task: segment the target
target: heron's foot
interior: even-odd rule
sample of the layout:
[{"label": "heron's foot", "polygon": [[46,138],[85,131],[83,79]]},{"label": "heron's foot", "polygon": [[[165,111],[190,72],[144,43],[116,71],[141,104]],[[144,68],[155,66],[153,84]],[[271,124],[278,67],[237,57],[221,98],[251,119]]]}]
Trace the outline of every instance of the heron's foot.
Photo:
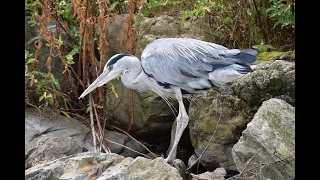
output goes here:
[{"label": "heron's foot", "polygon": [[165,162],[171,164],[175,158],[171,157],[168,156],[168,157],[164,159]]}]

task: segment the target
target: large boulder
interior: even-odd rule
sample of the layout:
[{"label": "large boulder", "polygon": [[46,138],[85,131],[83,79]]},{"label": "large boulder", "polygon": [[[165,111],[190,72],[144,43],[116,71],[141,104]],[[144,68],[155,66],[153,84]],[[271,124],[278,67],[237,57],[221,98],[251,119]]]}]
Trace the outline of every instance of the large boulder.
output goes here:
[{"label": "large boulder", "polygon": [[38,164],[51,160],[56,159],[74,154],[75,154],[87,151],[87,150],[80,145],[77,141],[73,140],[73,138],[69,137],[64,138],[56,137],[43,137],[37,142],[37,146],[34,147],[28,150],[25,161],[26,167],[25,166],[26,169]]},{"label": "large boulder", "polygon": [[197,175],[193,177],[192,178],[191,180],[205,179],[206,180],[206,179],[211,180],[225,180],[224,176],[226,176],[226,170],[223,168],[218,168],[216,169],[212,172],[208,172],[208,171]]},{"label": "large boulder", "polygon": [[[232,159],[231,151],[232,147],[239,140],[241,133],[252,119],[257,110],[261,105],[262,102],[274,97],[284,100],[292,105],[295,105],[295,63],[291,62],[279,60],[264,62],[255,66],[254,71],[245,75],[229,86],[222,89],[214,89],[194,96],[189,107],[189,114],[190,118],[189,125],[191,142],[195,150],[195,154],[199,157],[207,146],[209,146],[200,159],[201,164],[209,170],[213,170],[217,167],[223,167],[227,170],[238,171]],[[211,135],[212,137],[210,142]]]},{"label": "large boulder", "polygon": [[242,174],[242,177],[247,177],[251,176],[253,178],[252,174],[258,174],[255,178],[261,177],[264,179],[295,179],[295,108],[291,105],[280,99],[273,98],[263,102],[261,107],[259,108],[252,121],[246,125],[248,127],[244,130],[240,139],[232,148],[232,155],[235,163],[240,173],[241,171],[248,170]]},{"label": "large boulder", "polygon": [[97,179],[102,180],[124,179],[142,180],[147,179],[151,179],[149,180],[157,179],[177,179],[175,180],[183,179],[180,175],[178,170],[166,163],[165,163],[163,158],[161,157],[156,158],[152,160],[141,157],[138,157],[132,161],[125,169],[121,171],[116,173],[111,171],[109,171]]},{"label": "large boulder", "polygon": [[[80,152],[87,151],[94,151],[94,148],[91,129],[78,120],[60,115],[57,115],[50,111],[48,112],[40,112],[36,109],[30,108],[25,109],[25,155],[32,158],[50,160],[60,157],[63,155],[70,155],[71,152],[78,153],[78,151],[72,149],[78,147]],[[123,147],[123,145],[141,153],[145,153],[146,151],[141,145],[126,135],[115,131],[105,130],[105,134],[104,137],[112,141],[122,145],[121,146],[108,141],[106,144],[113,153],[117,153],[124,156],[135,157],[139,155],[139,154]],[[47,151],[45,150],[54,152],[45,156],[43,159],[41,153]],[[74,147],[73,148],[63,143],[65,142],[72,143]],[[55,155],[56,151],[61,151],[60,155]],[[39,140],[42,138],[46,138],[46,140]],[[99,145],[98,140],[96,145]]]},{"label": "large boulder", "polygon": [[108,51],[107,56],[110,57],[115,54],[122,53],[128,53],[128,48],[125,46],[129,43],[123,44],[124,36],[124,31],[125,25],[129,16],[130,15],[124,14],[121,15],[118,15],[114,17],[108,19],[106,27],[106,35],[109,46],[108,47]]},{"label": "large boulder", "polygon": [[83,147],[90,151],[94,150],[92,141],[91,130],[86,125],[75,119],[60,115],[57,115],[53,112],[49,110],[45,110],[39,111],[34,108],[26,108],[25,111],[25,154],[30,149],[37,146],[37,141],[44,137],[72,137],[72,139],[76,141]]},{"label": "large boulder", "polygon": [[49,162],[39,164],[30,168],[25,171],[25,179],[32,180],[61,179],[70,179],[84,180],[89,179],[110,180],[131,179],[135,180],[150,179],[177,179],[175,180],[184,179],[179,174],[178,170],[165,163],[163,158],[159,157],[153,160],[140,157],[134,159],[130,157],[125,158],[125,157],[112,153],[98,153],[87,152],[79,154],[72,155]]}]

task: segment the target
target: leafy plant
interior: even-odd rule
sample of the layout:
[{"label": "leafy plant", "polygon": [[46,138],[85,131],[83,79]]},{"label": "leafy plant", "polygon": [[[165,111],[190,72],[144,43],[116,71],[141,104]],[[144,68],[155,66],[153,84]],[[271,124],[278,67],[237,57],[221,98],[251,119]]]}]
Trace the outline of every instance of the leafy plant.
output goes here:
[{"label": "leafy plant", "polygon": [[75,45],[73,46],[72,47],[72,51],[70,52],[65,56],[67,61],[66,60],[67,64],[69,64],[70,65],[75,63],[73,60],[73,55],[80,53],[79,52],[79,46]]},{"label": "leafy plant", "polygon": [[273,45],[266,44],[265,45],[263,41],[261,41],[261,43],[257,45],[251,46],[259,52],[266,52],[270,50],[274,50],[277,49],[272,46]]},{"label": "leafy plant", "polygon": [[[206,12],[211,12],[211,10],[215,7],[216,3],[208,0],[197,0],[195,6],[193,10],[191,10],[181,11],[182,17],[183,15],[182,22],[180,23],[184,24],[186,20],[186,19],[190,19],[191,21],[195,20],[199,18],[204,18]],[[225,8],[218,3],[217,8]]]},{"label": "leafy plant", "polygon": [[60,86],[58,81],[50,72],[50,74],[38,71],[29,71],[28,65],[32,63],[35,59],[32,53],[30,53],[25,48],[25,76],[29,82],[29,87],[31,87],[35,86],[35,90],[38,95],[40,96],[39,101],[40,102],[43,100],[51,105],[54,105],[54,97],[52,93],[54,90],[52,86],[53,85],[56,90],[60,90]]},{"label": "leafy plant", "polygon": [[291,25],[293,29],[295,26],[295,17],[292,12],[292,1],[290,4],[287,0],[287,4],[283,3],[283,1],[275,0],[270,0],[268,1],[272,4],[271,7],[267,8],[266,11],[266,12],[269,16],[271,18],[276,21],[274,24],[273,28],[274,28],[280,24],[282,29],[284,26],[288,26]]}]

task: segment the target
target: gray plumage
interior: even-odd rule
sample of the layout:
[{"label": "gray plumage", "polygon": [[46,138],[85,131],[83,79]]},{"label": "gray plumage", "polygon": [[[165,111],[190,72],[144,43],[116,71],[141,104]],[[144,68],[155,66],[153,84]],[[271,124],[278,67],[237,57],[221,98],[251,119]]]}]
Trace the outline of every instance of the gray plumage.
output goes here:
[{"label": "gray plumage", "polygon": [[110,58],[107,63],[102,74],[83,92],[79,98],[83,97],[92,91],[97,87],[99,87],[120,75],[122,83],[128,88],[136,90],[141,92],[150,91],[156,92],[167,102],[170,107],[172,106],[167,99],[169,97],[174,97],[178,100],[179,106],[179,112],[177,118],[177,124],[175,138],[172,148],[168,156],[164,161],[171,162],[175,156],[178,143],[184,130],[188,123],[189,119],[185,108],[182,99],[185,93],[196,93],[200,91],[212,88],[214,85],[220,87],[235,80],[245,74],[252,71],[249,64],[256,60],[257,51],[249,49],[248,50],[230,49],[217,44],[202,41],[194,39],[184,38],[163,38],[155,40],[146,46],[142,53],[140,62],[138,58],[132,55],[126,54],[117,54]]},{"label": "gray plumage", "polygon": [[[162,39],[158,39],[147,45],[143,51],[141,57],[141,64],[143,69],[150,77],[154,79],[165,88],[171,85],[175,85],[190,93],[195,93],[197,90],[208,89],[212,87],[212,83],[218,86],[225,85],[220,81],[226,79],[225,83],[230,82],[234,79],[222,76],[234,69],[241,74],[249,73],[251,70],[250,66],[246,63],[250,63],[256,60],[255,53],[257,52],[253,50],[242,50],[234,49],[230,50],[220,45],[215,44],[194,39],[182,38],[164,38]],[[223,79],[218,80],[214,79],[210,81],[209,74],[218,69],[222,69],[226,68],[226,71],[219,77]],[[226,67],[235,64],[231,69]]]}]

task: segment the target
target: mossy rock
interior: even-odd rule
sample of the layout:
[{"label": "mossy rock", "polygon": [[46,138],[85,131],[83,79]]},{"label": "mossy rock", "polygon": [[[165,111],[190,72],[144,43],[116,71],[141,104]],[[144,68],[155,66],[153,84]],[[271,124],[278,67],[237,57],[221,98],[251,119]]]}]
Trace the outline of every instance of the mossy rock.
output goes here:
[{"label": "mossy rock", "polygon": [[[237,143],[241,135],[247,124],[251,121],[261,104],[263,102],[271,98],[276,98],[281,99],[294,106],[295,104],[295,63],[281,60],[267,61],[259,63],[256,67],[254,71],[243,76],[229,86],[219,90],[214,89],[194,95],[191,101],[188,112],[189,114],[189,126],[191,143],[195,150],[195,153],[198,157],[202,155],[200,162],[208,171],[212,171],[218,167],[222,167],[237,171],[232,158],[231,151],[233,145]],[[209,145],[208,143],[214,133],[214,135]],[[202,154],[203,150],[207,147],[206,151]],[[218,128],[216,127],[219,121]]]},{"label": "mossy rock", "polygon": [[[233,159],[240,173],[244,169],[250,169],[258,166],[262,164],[266,164],[257,169],[259,176],[263,179],[295,179],[295,170],[294,172],[295,163],[295,108],[284,101],[276,98],[272,98],[263,102],[261,107],[259,108],[252,121],[248,124],[246,129],[244,130],[240,139],[237,144],[233,145],[232,152]],[[255,178],[252,174],[255,170],[252,170],[250,174],[243,173],[243,177],[246,178],[250,177]],[[251,159],[250,163],[248,165],[248,159]]]},{"label": "mossy rock", "polygon": [[294,59],[295,57],[295,51],[291,51],[281,52],[273,51],[271,52],[262,52],[257,55],[257,61],[266,61],[280,59],[278,58],[282,56],[283,55],[288,54],[290,58],[290,59]]}]

